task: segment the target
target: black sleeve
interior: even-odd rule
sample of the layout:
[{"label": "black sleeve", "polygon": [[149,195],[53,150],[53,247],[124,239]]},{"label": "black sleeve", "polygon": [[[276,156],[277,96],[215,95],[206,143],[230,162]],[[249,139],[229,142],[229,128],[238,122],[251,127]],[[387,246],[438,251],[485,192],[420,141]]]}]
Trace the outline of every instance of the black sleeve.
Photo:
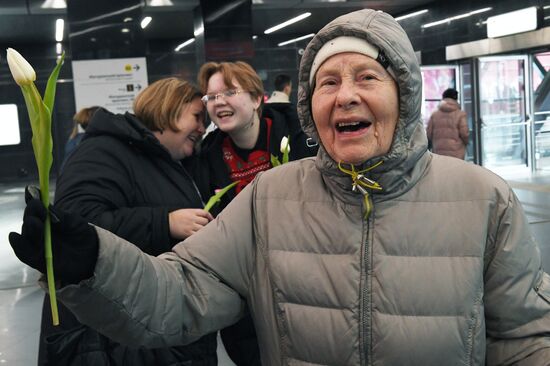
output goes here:
[{"label": "black sleeve", "polygon": [[[265,104],[263,114],[263,116],[272,119],[275,124],[285,126],[282,130],[283,136],[288,136],[289,138],[291,148],[290,153],[290,160],[297,160],[302,158],[314,156],[317,154],[318,146],[316,142],[310,139],[302,129],[297,113],[296,108],[293,104],[289,103],[282,105],[282,103],[277,103],[277,107],[272,106],[269,104]],[[273,147],[273,149],[279,156],[279,145]],[[280,142],[280,136],[275,137],[276,142]]]},{"label": "black sleeve", "polygon": [[[187,158],[183,161],[184,166],[194,180],[205,203],[214,194],[216,190],[224,187],[231,183],[228,171],[224,161],[221,146],[221,140],[219,136],[208,136],[203,143],[205,149],[197,156]],[[235,192],[233,188],[223,196],[219,203],[214,206],[209,212],[215,217],[223,210],[235,196]]]},{"label": "black sleeve", "polygon": [[169,235],[168,208],[164,207],[151,207],[145,206],[135,207],[135,176],[130,165],[131,154],[135,153],[116,139],[105,137],[98,137],[87,140],[80,144],[66,164],[56,183],[55,206],[63,210],[80,214],[92,223],[106,229],[131,242],[148,254],[156,255],[171,249],[173,243]]}]

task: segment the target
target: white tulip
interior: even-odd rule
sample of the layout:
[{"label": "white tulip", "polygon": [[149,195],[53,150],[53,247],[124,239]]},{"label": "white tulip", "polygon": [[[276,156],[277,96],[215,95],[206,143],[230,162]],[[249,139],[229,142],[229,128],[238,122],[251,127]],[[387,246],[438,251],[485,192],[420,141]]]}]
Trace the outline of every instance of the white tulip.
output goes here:
[{"label": "white tulip", "polygon": [[288,148],[288,152],[290,152],[290,148],[288,136],[287,138],[286,136],[281,139],[280,148],[281,153],[284,153]]},{"label": "white tulip", "polygon": [[16,83],[20,86],[25,86],[30,84],[36,80],[36,74],[33,68],[22,55],[12,48],[7,48],[7,59],[9,68]]}]

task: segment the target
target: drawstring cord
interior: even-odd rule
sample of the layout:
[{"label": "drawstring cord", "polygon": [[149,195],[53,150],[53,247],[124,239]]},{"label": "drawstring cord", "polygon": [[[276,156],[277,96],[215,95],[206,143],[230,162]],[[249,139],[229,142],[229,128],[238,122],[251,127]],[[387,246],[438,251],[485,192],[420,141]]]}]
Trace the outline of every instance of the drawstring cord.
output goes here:
[{"label": "drawstring cord", "polygon": [[347,169],[342,166],[341,162],[338,163],[338,167],[340,171],[351,176],[352,182],[352,191],[359,191],[363,196],[366,209],[365,210],[365,219],[368,218],[371,212],[372,208],[369,198],[369,194],[366,188],[374,190],[382,190],[382,187],[376,182],[364,176],[364,172],[365,173],[375,168],[383,163],[383,161],[379,161],[379,162],[368,168],[358,171],[355,170],[355,166],[352,164],[350,164],[351,170]]}]

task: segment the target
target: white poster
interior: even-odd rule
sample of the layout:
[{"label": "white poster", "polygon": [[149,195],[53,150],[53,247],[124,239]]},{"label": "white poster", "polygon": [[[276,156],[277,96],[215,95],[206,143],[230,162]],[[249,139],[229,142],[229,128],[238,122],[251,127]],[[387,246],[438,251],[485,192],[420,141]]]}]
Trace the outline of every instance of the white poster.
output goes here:
[{"label": "white poster", "polygon": [[97,106],[101,106],[114,113],[123,113],[127,111],[132,111],[132,104],[135,97],[140,91],[148,85],[146,62],[146,58],[123,58],[119,59],[86,60],[76,61],[72,61],[72,65],[74,84],[76,111],[86,107]]}]

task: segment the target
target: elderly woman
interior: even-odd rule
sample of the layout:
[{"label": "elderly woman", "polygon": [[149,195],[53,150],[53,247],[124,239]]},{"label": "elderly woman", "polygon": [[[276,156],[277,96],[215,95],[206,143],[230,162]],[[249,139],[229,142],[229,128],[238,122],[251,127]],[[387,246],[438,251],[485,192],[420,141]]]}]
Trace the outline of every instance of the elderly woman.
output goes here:
[{"label": "elderly woman", "polygon": [[[482,168],[427,152],[427,140],[420,116],[421,92],[420,70],[407,35],[393,18],[380,11],[362,10],[335,19],[315,35],[303,55],[299,80],[299,111],[305,131],[322,142],[317,157],[293,162],[260,174],[211,224],[160,258],[150,258],[102,229],[81,226],[80,242],[85,240],[100,253],[92,261],[80,253],[65,256],[84,264],[77,274],[61,266],[59,275],[72,275],[73,283],[59,290],[60,297],[84,322],[123,342],[153,346],[187,341],[231,323],[240,318],[245,300],[249,305],[257,332],[264,365],[464,365],[545,364],[550,358],[550,278],[541,269],[540,256],[517,198],[503,180]],[[41,246],[38,234],[45,211],[37,200],[29,202],[21,236],[14,233],[9,237],[17,255],[24,261],[43,269],[43,264],[29,254]],[[62,249],[74,243],[76,218],[63,218],[55,228],[54,240],[61,248],[55,255],[65,258]],[[132,270],[137,262],[143,277],[130,294],[122,284],[136,277]],[[99,306],[119,312],[116,317],[105,319],[95,311]],[[123,246],[128,247],[123,257],[116,249]],[[172,296],[165,302],[168,290]]]}]

